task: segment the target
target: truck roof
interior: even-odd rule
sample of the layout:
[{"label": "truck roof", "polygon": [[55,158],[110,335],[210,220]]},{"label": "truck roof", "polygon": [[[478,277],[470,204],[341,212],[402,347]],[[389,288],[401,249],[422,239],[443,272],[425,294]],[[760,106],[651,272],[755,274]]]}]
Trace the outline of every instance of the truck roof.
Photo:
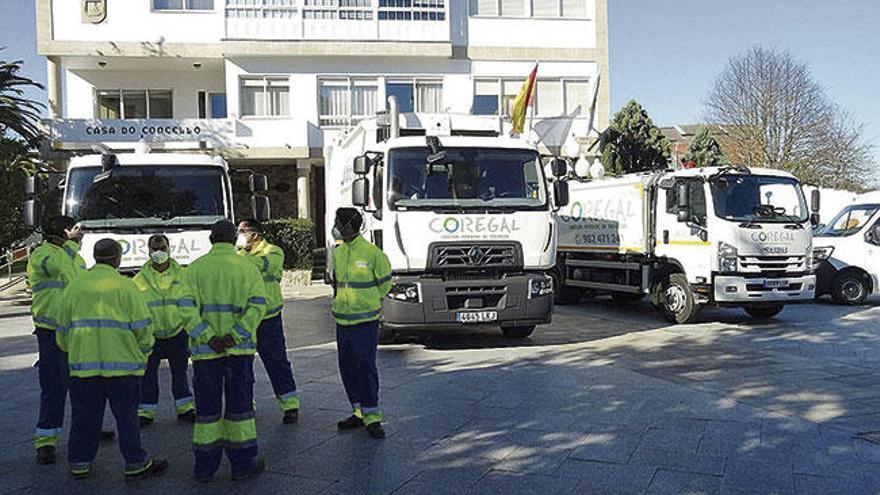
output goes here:
[{"label": "truck roof", "polygon": [[[705,167],[703,168],[682,169],[674,171],[674,174],[678,176],[703,176],[707,177],[718,173],[723,167]],[[781,177],[796,178],[790,173],[779,169],[759,168],[750,168],[751,174],[756,175]],[[734,169],[729,172],[738,173]]]},{"label": "truck roof", "polygon": [[[197,166],[220,166],[227,169],[226,161],[219,157],[213,157],[207,154],[175,153],[120,153],[116,155],[119,165],[124,166],[130,165],[135,166],[161,166],[174,165]],[[101,154],[91,154],[72,158],[68,168],[101,166]]]},{"label": "truck roof", "polygon": [[[496,148],[536,150],[535,145],[523,139],[519,139],[507,137],[469,136],[437,136],[444,147],[486,147],[489,145]],[[425,136],[408,136],[391,139],[384,143],[387,148],[410,147],[426,147],[426,141]]]}]

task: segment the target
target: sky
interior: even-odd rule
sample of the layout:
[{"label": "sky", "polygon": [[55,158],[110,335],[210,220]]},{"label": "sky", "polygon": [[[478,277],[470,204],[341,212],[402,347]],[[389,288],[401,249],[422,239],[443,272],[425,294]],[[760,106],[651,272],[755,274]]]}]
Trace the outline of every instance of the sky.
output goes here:
[{"label": "sky", "polygon": [[[880,4],[874,0],[607,0],[609,13],[609,46],[612,113],[632,98],[639,101],[658,125],[694,124],[702,121],[704,97],[729,58],[758,43],[788,51],[798,60],[809,65],[815,78],[826,89],[828,96],[865,125],[865,137],[875,145],[874,153],[876,165],[880,168],[880,31]],[[45,83],[45,62],[36,53],[34,8],[32,0],[0,0],[0,46],[8,47],[0,53],[0,59],[24,59],[24,75]],[[34,97],[45,102],[45,92],[33,92]]]}]

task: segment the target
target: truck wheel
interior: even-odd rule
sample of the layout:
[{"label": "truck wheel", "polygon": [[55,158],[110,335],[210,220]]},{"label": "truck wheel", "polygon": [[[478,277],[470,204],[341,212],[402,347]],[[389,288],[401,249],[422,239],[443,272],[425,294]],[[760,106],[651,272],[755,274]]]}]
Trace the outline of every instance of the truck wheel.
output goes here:
[{"label": "truck wheel", "polygon": [[660,284],[659,302],[660,304],[660,310],[665,319],[671,323],[681,324],[689,322],[693,320],[698,312],[699,308],[696,302],[689,284],[684,274],[678,273],[673,273],[665,280]]},{"label": "truck wheel", "polygon": [[645,294],[641,293],[637,294],[629,293],[616,292],[612,292],[611,295],[612,299],[618,302],[625,303],[635,302],[640,301],[645,298]]},{"label": "truck wheel", "polygon": [[384,326],[380,325],[379,329],[378,338],[378,344],[383,344],[388,345],[397,343],[399,337],[399,333]]},{"label": "truck wheel", "polygon": [[532,334],[536,327],[534,324],[530,326],[502,327],[501,329],[503,334],[505,338],[526,338]]},{"label": "truck wheel", "polygon": [[778,314],[783,310],[784,306],[783,304],[773,304],[771,305],[753,306],[744,308],[745,312],[754,318],[761,320],[769,320]]},{"label": "truck wheel", "polygon": [[832,281],[831,294],[834,301],[839,304],[856,305],[863,303],[867,297],[869,292],[868,284],[864,275],[859,272],[842,272]]},{"label": "truck wheel", "polygon": [[570,305],[577,304],[581,300],[583,293],[579,288],[565,286],[563,277],[558,269],[554,269],[547,274],[553,279],[554,299],[554,303],[560,305]]}]

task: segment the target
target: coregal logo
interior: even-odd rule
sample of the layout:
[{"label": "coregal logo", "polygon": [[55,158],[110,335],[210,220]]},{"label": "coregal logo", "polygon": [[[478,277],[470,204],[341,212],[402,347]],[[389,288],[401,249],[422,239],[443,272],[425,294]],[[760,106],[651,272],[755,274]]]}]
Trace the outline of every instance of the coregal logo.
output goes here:
[{"label": "coregal logo", "polygon": [[762,232],[753,232],[750,236],[752,241],[756,242],[765,243],[769,242],[776,243],[786,243],[793,242],[796,237],[794,233],[782,231],[772,232]]},{"label": "coregal logo", "polygon": [[573,202],[569,209],[569,215],[560,215],[560,219],[564,222],[584,222],[591,218],[597,218],[605,220],[613,220],[622,223],[636,215],[635,207],[632,201],[625,199],[608,200],[600,199],[582,202],[578,201]]},{"label": "coregal logo", "polygon": [[429,228],[432,232],[440,234],[444,233],[449,234],[457,234],[502,233],[509,234],[520,230],[519,225],[515,219],[478,217],[474,218],[468,217],[447,217],[445,218],[434,218],[429,223]]}]

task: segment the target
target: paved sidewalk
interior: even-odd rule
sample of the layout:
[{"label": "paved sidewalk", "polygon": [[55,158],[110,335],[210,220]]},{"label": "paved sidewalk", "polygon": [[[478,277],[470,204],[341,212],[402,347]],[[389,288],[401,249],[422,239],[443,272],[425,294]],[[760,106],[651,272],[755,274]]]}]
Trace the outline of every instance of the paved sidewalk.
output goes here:
[{"label": "paved sidewalk", "polygon": [[219,481],[206,486],[192,482],[191,427],[175,423],[165,367],[158,422],[143,431],[144,444],[152,454],[170,458],[170,474],[156,480],[126,483],[121,476],[122,462],[114,444],[103,445],[93,478],[75,482],[68,477],[66,465],[36,466],[30,443],[38,395],[34,363],[36,348],[21,306],[0,303],[0,387],[4,412],[0,424],[0,492],[81,493],[236,493],[240,492],[445,494],[472,493],[622,493],[772,493],[859,494],[880,493],[880,446],[862,438],[880,429],[880,307],[844,308],[825,304],[788,308],[774,323],[760,326],[737,311],[707,311],[699,324],[671,328],[660,323],[644,303],[626,307],[603,300],[557,309],[552,326],[539,328],[531,340],[512,343],[501,338],[497,329],[405,335],[403,344],[380,348],[382,398],[389,438],[374,442],[362,431],[337,433],[334,422],[349,414],[337,370],[326,287],[308,288],[285,305],[289,348],[304,404],[298,425],[282,426],[263,367],[257,364],[256,401],[260,448],[268,471],[255,481],[231,483],[225,463]]}]

